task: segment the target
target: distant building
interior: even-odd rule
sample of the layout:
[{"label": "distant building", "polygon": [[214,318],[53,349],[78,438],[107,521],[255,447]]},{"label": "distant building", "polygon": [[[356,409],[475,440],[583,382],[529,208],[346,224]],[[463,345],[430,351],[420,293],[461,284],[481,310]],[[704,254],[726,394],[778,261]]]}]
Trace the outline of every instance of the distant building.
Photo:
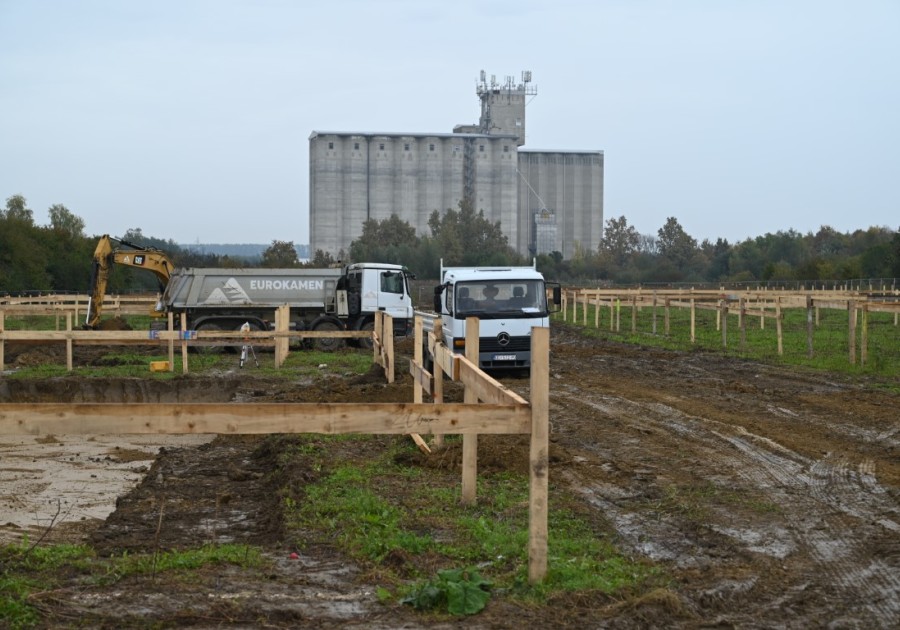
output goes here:
[{"label": "distant building", "polygon": [[518,149],[525,143],[525,109],[527,97],[537,95],[528,72],[522,74],[522,82],[514,85],[512,76],[500,87],[493,78],[487,84],[483,71],[476,90],[482,106],[478,125],[457,125],[452,132],[431,134],[313,131],[310,136],[310,251],[322,250],[335,255],[361,235],[364,222],[369,219],[384,220],[395,214],[422,234],[429,234],[428,220],[434,210],[456,209],[462,200],[467,200],[491,222],[499,221],[512,247],[524,256],[560,251],[566,259],[572,257],[578,243],[584,250],[595,250],[601,240],[603,220],[603,153],[599,151],[526,151]]}]

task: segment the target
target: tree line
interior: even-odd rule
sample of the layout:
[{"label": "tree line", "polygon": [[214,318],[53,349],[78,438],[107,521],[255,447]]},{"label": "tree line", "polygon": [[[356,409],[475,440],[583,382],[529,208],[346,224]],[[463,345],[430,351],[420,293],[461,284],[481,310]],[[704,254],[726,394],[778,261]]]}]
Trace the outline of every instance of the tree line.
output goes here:
[{"label": "tree line", "polygon": [[[569,260],[559,252],[536,255],[538,269],[551,279],[574,283],[603,283],[625,285],[667,283],[837,282],[865,278],[900,278],[900,232],[887,227],[871,227],[844,234],[826,226],[805,235],[790,229],[731,244],[725,239],[697,241],[671,216],[655,235],[641,234],[622,216],[608,219],[597,251],[578,248]],[[257,258],[217,255],[179,246],[173,240],[144,235],[141,228],[130,229],[120,238],[144,247],[163,250],[178,267],[322,267],[351,262],[381,262],[405,265],[422,279],[437,279],[441,261],[448,266],[486,266],[531,265],[531,258],[521,256],[511,247],[498,222],[491,222],[465,202],[456,209],[432,213],[428,222],[429,234],[421,235],[410,224],[393,215],[385,220],[366,220],[361,234],[345,252],[316,251],[308,263],[300,263],[294,242],[276,240]],[[84,235],[84,221],[60,203],[48,208],[49,225],[37,225],[23,195],[13,195],[0,210],[0,294],[31,292],[88,292],[93,252],[99,237]],[[108,292],[154,291],[157,285],[154,276],[125,268],[115,268],[110,276]]]}]

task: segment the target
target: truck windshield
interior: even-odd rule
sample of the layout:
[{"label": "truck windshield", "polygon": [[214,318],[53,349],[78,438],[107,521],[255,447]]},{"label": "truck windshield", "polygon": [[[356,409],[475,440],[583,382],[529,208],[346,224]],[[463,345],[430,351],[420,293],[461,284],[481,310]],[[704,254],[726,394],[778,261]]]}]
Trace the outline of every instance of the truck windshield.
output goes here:
[{"label": "truck windshield", "polygon": [[455,312],[460,318],[468,315],[487,316],[498,314],[506,315],[537,316],[546,312],[546,299],[543,283],[539,280],[497,280],[459,283],[456,290],[456,305]]}]

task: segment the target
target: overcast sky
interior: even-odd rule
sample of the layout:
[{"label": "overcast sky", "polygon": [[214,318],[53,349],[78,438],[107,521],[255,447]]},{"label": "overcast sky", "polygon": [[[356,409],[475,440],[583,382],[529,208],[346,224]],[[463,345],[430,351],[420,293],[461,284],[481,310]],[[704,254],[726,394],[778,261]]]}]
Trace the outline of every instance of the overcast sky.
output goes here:
[{"label": "overcast sky", "polygon": [[605,155],[605,220],[622,215],[643,234],[655,234],[671,215],[696,239],[724,237],[731,242],[791,228],[806,233],[827,224],[842,232],[873,226],[900,226],[900,0],[542,0],[294,0],[0,0],[0,197],[24,194],[38,224],[48,224],[47,207],[60,202],[86,221],[86,233],[120,235],[130,228],[183,243],[270,243],[274,239],[308,243],[308,137],[313,130],[450,133],[455,124],[476,122],[481,108],[474,89],[481,69],[501,79],[531,69],[538,94],[527,106],[527,149],[604,151]]}]

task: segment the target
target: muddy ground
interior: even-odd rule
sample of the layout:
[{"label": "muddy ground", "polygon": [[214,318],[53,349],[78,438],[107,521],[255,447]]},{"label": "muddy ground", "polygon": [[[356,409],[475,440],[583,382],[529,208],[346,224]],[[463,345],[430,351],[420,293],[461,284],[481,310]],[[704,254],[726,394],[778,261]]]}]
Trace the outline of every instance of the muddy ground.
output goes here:
[{"label": "muddy ground", "polygon": [[[163,446],[153,461],[132,460],[134,478],[110,507],[112,515],[54,526],[53,537],[86,540],[103,554],[194,546],[211,541],[249,542],[271,553],[271,568],[259,574],[217,568],[195,584],[171,586],[160,580],[135,579],[109,587],[77,587],[46,595],[35,602],[53,623],[113,627],[155,620],[162,625],[379,628],[460,627],[472,628],[589,627],[891,628],[900,626],[900,397],[877,381],[799,370],[707,354],[646,349],[585,338],[566,326],[554,324],[551,339],[551,488],[576,492],[606,526],[620,549],[634,557],[658,563],[671,578],[667,588],[633,596],[578,595],[557,597],[544,607],[523,606],[496,597],[480,615],[464,620],[434,620],[401,606],[378,604],[371,570],[356,566],[329,544],[307,546],[295,561],[279,517],[278,489],[289,485],[300,491],[311,473],[300,465],[275,478],[269,473],[288,439],[249,437],[217,438],[201,445]],[[205,381],[196,377],[155,384],[108,383],[116,394],[142,401],[205,400],[211,395],[235,401],[411,401],[409,376],[388,387],[375,375],[289,384],[255,380],[245,372]],[[80,399],[105,385],[61,379],[40,384],[0,379],[0,400]],[[505,467],[524,470],[528,445],[512,436],[479,440],[479,469]],[[2,468],[11,460],[0,454],[4,498],[15,475]],[[512,377],[503,382],[527,396],[528,378]],[[446,462],[456,462],[454,453],[435,453]],[[73,449],[68,436],[50,436]],[[353,457],[353,450],[345,448],[336,457]],[[101,459],[95,469],[113,466]],[[166,526],[160,527],[161,504]]]}]

